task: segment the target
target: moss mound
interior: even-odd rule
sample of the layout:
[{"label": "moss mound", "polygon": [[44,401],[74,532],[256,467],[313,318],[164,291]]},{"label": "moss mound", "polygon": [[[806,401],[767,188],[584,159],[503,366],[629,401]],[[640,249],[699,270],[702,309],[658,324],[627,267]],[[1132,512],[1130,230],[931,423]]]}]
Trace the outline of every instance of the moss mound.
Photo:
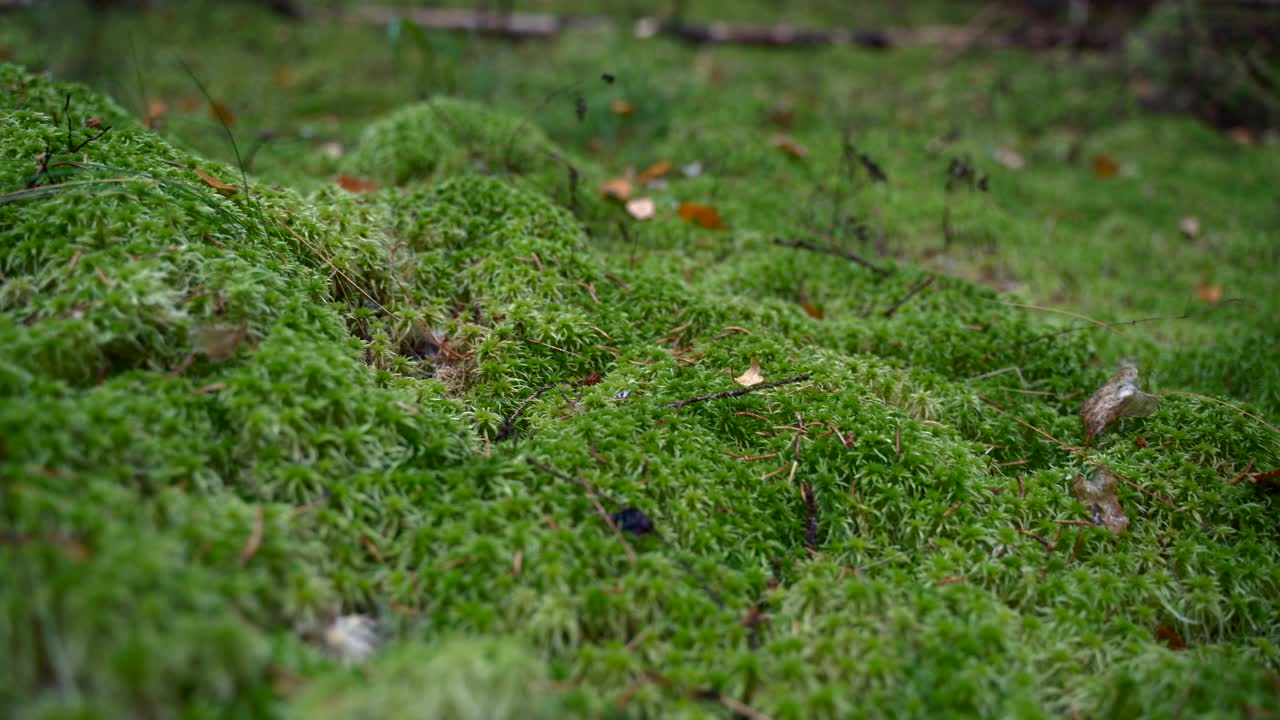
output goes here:
[{"label": "moss mound", "polygon": [[[662,254],[636,261],[585,239],[571,210],[491,166],[459,159],[454,124],[504,137],[512,126],[461,102],[411,108],[370,129],[351,170],[406,185],[365,195],[216,188],[194,171],[240,186],[239,173],[165,144],[100,96],[0,67],[0,462],[0,646],[11,670],[0,679],[0,702],[25,717],[387,714],[399,717],[603,716],[708,716],[742,701],[775,718],[955,714],[1032,716],[1238,713],[1239,707],[1277,708],[1280,562],[1274,498],[1233,480],[1243,468],[1280,465],[1278,435],[1248,417],[1198,398],[1167,396],[1156,414],[1106,433],[1088,453],[1127,477],[1119,498],[1133,522],[1124,536],[1096,526],[1069,486],[1094,465],[1044,437],[1080,443],[1079,403],[1107,377],[1081,333],[1062,334],[971,284],[942,277],[891,314],[886,306],[924,276],[903,266],[884,279],[857,266],[779,247],[748,229],[713,236],[668,218],[650,227],[710,247],[697,273]],[[344,668],[322,645],[326,621],[350,612],[374,616],[389,645],[366,668]],[[808,379],[735,397],[670,408],[695,395],[730,390],[754,359],[768,380]],[[651,519],[659,533],[617,539],[595,504],[611,512],[631,507]],[[68,92],[75,143],[95,116],[113,129],[74,155],[65,148]],[[801,279],[829,316],[818,322],[793,302]]]}]

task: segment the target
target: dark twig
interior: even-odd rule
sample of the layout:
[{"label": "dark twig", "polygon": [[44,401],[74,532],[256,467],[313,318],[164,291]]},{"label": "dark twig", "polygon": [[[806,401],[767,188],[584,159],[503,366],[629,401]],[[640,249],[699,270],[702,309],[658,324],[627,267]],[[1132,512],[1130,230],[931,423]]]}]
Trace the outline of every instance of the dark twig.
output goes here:
[{"label": "dark twig", "polygon": [[884,311],[883,315],[886,319],[891,318],[896,311],[921,291],[932,284],[935,280],[937,276],[931,275],[927,278],[918,282],[910,288],[906,294]]},{"label": "dark twig", "polygon": [[891,272],[854,253],[837,248],[804,241],[786,241],[775,237],[774,244],[781,246],[790,247],[825,253],[844,258],[870,269],[883,277],[887,277]]},{"label": "dark twig", "polygon": [[535,392],[526,399],[509,415],[505,418],[502,426],[494,441],[500,441],[518,436],[513,425],[518,417],[530,403],[546,392],[558,386],[561,383],[552,383],[538,388]]},{"label": "dark twig", "polygon": [[812,484],[807,481],[802,481],[800,487],[806,510],[806,546],[812,551],[817,552],[818,520],[818,511],[815,493]]},{"label": "dark twig", "polygon": [[690,404],[724,398],[739,396],[762,390],[810,380],[811,374],[804,374],[792,378],[749,386],[734,390],[707,394],[694,397],[667,404],[663,406],[678,409]]}]

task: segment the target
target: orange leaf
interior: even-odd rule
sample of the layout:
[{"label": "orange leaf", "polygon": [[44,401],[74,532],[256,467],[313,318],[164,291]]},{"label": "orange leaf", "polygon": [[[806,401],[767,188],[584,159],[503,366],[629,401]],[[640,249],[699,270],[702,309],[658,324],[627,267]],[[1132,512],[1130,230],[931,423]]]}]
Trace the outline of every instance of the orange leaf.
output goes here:
[{"label": "orange leaf", "polygon": [[622,117],[629,117],[634,113],[635,109],[634,105],[630,102],[624,99],[619,98],[614,100],[610,104],[610,110],[615,114]]},{"label": "orange leaf", "polygon": [[1105,155],[1100,155],[1093,158],[1093,169],[1096,176],[1100,178],[1110,178],[1115,177],[1118,173],[1119,167],[1116,161],[1110,157]]},{"label": "orange leaf", "polygon": [[774,147],[795,158],[804,158],[809,154],[809,150],[789,135],[778,133],[772,136],[769,143]]},{"label": "orange leaf", "polygon": [[604,197],[620,201],[625,201],[630,196],[632,189],[631,182],[625,178],[615,178],[604,183],[601,187],[601,192]]},{"label": "orange leaf", "polygon": [[146,112],[143,121],[144,125],[151,129],[157,129],[163,120],[168,110],[168,105],[163,99],[154,98],[147,101]]},{"label": "orange leaf", "polygon": [[681,219],[711,230],[725,229],[717,210],[710,206],[695,203],[685,202],[679,206],[678,213]]},{"label": "orange leaf", "polygon": [[354,193],[365,193],[374,191],[380,188],[380,184],[374,181],[363,179],[343,174],[337,177],[336,182],[344,190]]},{"label": "orange leaf", "polygon": [[214,178],[207,173],[197,168],[192,169],[206,184],[213,188],[221,194],[228,196],[236,194],[239,190],[237,186],[226,184]]},{"label": "orange leaf", "polygon": [[820,320],[824,319],[824,311],[815,306],[806,298],[802,297],[799,302],[803,310],[812,318]]},{"label": "orange leaf", "polygon": [[210,117],[226,127],[234,127],[236,123],[236,119],[235,115],[227,105],[215,100],[209,101],[209,113]]},{"label": "orange leaf", "polygon": [[1195,292],[1196,299],[1211,304],[1216,304],[1221,301],[1223,292],[1220,286],[1207,284],[1205,281],[1201,280]]},{"label": "orange leaf", "polygon": [[636,181],[641,184],[646,184],[656,179],[662,178],[671,170],[673,166],[670,160],[663,159],[656,162],[640,173]]}]

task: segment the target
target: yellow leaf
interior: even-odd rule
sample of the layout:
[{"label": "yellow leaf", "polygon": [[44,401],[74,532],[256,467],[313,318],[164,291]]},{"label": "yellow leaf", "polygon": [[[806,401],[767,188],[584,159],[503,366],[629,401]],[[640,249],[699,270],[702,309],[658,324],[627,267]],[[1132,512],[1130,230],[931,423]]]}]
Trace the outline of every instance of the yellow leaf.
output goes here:
[{"label": "yellow leaf", "polygon": [[751,358],[750,367],[741,375],[733,379],[738,383],[745,386],[752,386],[761,383],[764,379],[759,365],[755,358]]}]

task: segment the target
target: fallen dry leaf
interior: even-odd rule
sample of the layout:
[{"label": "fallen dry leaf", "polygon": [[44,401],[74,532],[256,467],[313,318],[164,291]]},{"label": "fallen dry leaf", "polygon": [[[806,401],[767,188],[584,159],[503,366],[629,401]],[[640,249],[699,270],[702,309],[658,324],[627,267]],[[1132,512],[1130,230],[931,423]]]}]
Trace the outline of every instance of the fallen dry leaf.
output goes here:
[{"label": "fallen dry leaf", "polygon": [[679,206],[678,213],[682,220],[693,223],[705,228],[716,230],[725,228],[717,210],[710,206],[688,202],[684,202]]},{"label": "fallen dry leaf", "polygon": [[656,209],[656,203],[652,198],[646,197],[640,197],[628,201],[625,206],[627,213],[637,220],[646,220],[650,219],[654,216]]},{"label": "fallen dry leaf", "polygon": [[1193,239],[1199,236],[1201,229],[1201,224],[1199,219],[1194,216],[1186,216],[1181,219],[1179,226],[1183,234],[1189,239]]},{"label": "fallen dry leaf", "polygon": [[1237,144],[1246,147],[1255,145],[1256,141],[1253,135],[1247,128],[1241,127],[1236,127],[1226,131],[1229,138]]},{"label": "fallen dry leaf", "polygon": [[193,171],[207,184],[221,194],[229,197],[239,192],[239,187],[224,183],[214,178],[207,173],[197,168],[193,168]]},{"label": "fallen dry leaf", "polygon": [[1202,279],[1199,283],[1195,292],[1196,299],[1210,304],[1216,304],[1220,302],[1222,298],[1223,292],[1220,286],[1208,284]]},{"label": "fallen dry leaf", "polygon": [[741,375],[733,379],[740,385],[749,386],[756,385],[763,382],[764,378],[762,374],[761,369],[756,359],[752,356],[749,368]]},{"label": "fallen dry leaf", "polygon": [[670,160],[664,159],[656,162],[640,173],[637,178],[637,182],[641,184],[647,184],[654,180],[662,178],[667,175],[674,165]]},{"label": "fallen dry leaf", "polygon": [[1144,392],[1135,385],[1139,374],[1136,366],[1126,365],[1090,397],[1083,405],[1080,412],[1085,432],[1085,444],[1087,445],[1110,424],[1116,420],[1127,417],[1146,417],[1154,412],[1158,403],[1158,397]]},{"label": "fallen dry leaf", "polygon": [[203,354],[212,362],[218,362],[232,357],[244,342],[247,336],[247,323],[242,323],[236,326],[220,324],[216,325],[208,325],[194,329],[192,333],[194,344],[193,352]]},{"label": "fallen dry leaf", "polygon": [[688,178],[695,178],[701,175],[703,171],[703,166],[701,162],[694,162],[684,165],[682,168],[682,173]]},{"label": "fallen dry leaf", "polygon": [[292,69],[286,66],[278,66],[273,69],[272,74],[273,81],[276,86],[282,88],[288,88],[295,84],[298,78],[297,73]]},{"label": "fallen dry leaf", "polygon": [[630,102],[624,99],[619,98],[612,101],[609,106],[611,111],[616,115],[623,117],[629,117],[635,112],[635,106]]},{"label": "fallen dry leaf", "polygon": [[215,100],[211,100],[208,107],[210,117],[221,124],[229,128],[236,126],[236,117],[232,110],[225,104]]},{"label": "fallen dry leaf", "polygon": [[1017,171],[1025,168],[1025,161],[1022,155],[1008,146],[999,146],[993,153],[994,159],[1006,168]]},{"label": "fallen dry leaf", "polygon": [[368,616],[359,614],[338,616],[324,629],[323,642],[327,649],[336,656],[344,664],[357,664],[363,662],[373,655],[379,644],[379,629],[376,621]]},{"label": "fallen dry leaf", "polygon": [[381,187],[378,182],[363,179],[344,174],[337,177],[336,182],[344,190],[354,193],[365,193],[375,191]]},{"label": "fallen dry leaf", "polygon": [[805,157],[809,154],[809,150],[803,145],[790,136],[782,133],[776,133],[770,137],[770,145],[795,158],[801,159]]},{"label": "fallen dry leaf", "polygon": [[143,119],[144,125],[150,129],[158,129],[162,123],[168,111],[168,104],[162,99],[153,98],[148,100],[145,115]]},{"label": "fallen dry leaf", "polygon": [[605,182],[601,185],[601,192],[604,197],[619,201],[625,201],[630,197],[632,190],[632,185],[630,181],[625,178],[616,178]]},{"label": "fallen dry leaf", "polygon": [[1118,500],[1117,493],[1119,481],[1117,477],[1105,468],[1097,468],[1091,477],[1087,478],[1083,475],[1078,475],[1073,483],[1072,488],[1074,496],[1086,505],[1094,522],[1117,534],[1124,532],[1129,525],[1129,519],[1125,514]]},{"label": "fallen dry leaf", "polygon": [[801,297],[799,302],[803,310],[812,318],[820,320],[824,319],[825,314],[821,309],[815,306],[805,297]]},{"label": "fallen dry leaf", "polygon": [[1110,157],[1105,155],[1094,156],[1092,161],[1094,174],[1100,178],[1110,178],[1114,177],[1118,174],[1119,168],[1118,163]]},{"label": "fallen dry leaf", "polygon": [[341,157],[345,152],[345,147],[340,143],[331,141],[331,142],[322,143],[319,147],[320,152],[331,159],[336,159]]},{"label": "fallen dry leaf", "polygon": [[96,117],[92,117],[85,121],[85,127],[89,129],[97,129],[102,126],[102,122],[101,118]]}]

